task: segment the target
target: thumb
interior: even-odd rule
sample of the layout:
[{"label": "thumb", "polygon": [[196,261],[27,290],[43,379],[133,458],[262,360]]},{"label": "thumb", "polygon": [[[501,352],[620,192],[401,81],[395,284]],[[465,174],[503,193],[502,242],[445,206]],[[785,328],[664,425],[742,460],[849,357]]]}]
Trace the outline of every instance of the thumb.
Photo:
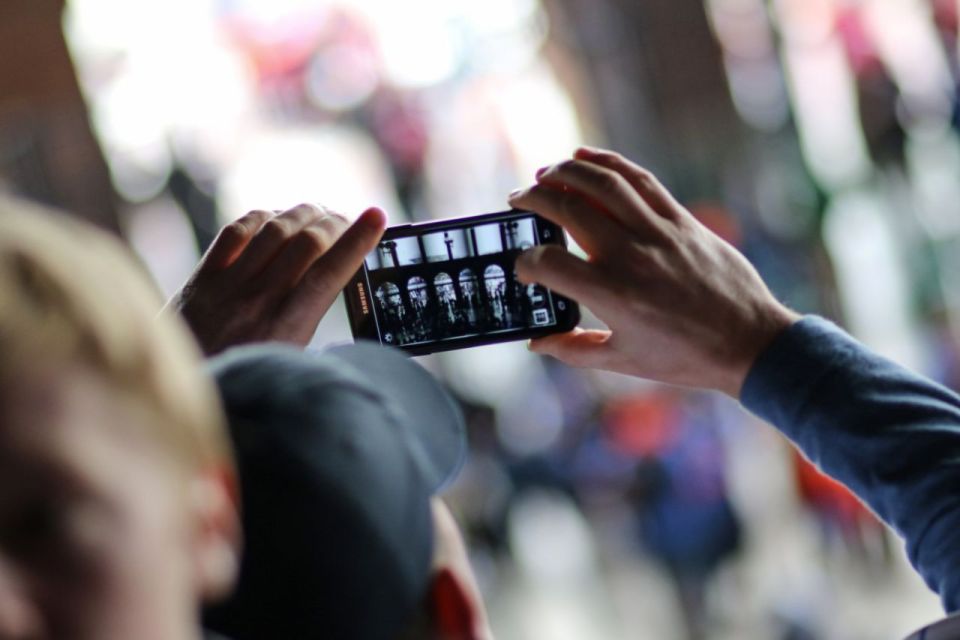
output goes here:
[{"label": "thumb", "polygon": [[577,328],[572,332],[531,340],[529,344],[530,350],[536,353],[553,357],[571,366],[583,368],[609,369],[616,354],[608,343],[612,333],[607,330],[586,330]]}]

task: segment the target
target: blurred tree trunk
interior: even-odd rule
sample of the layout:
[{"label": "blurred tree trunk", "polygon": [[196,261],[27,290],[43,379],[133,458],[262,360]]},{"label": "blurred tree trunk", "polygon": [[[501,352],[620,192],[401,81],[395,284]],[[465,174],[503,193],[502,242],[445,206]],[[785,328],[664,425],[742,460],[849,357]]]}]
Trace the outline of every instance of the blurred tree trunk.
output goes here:
[{"label": "blurred tree trunk", "polygon": [[[703,0],[543,0],[550,18],[551,32],[547,53],[583,116],[588,141],[609,146],[654,171],[684,204],[719,203],[731,210],[750,235],[740,247],[755,263],[779,295],[798,308],[821,312],[837,319],[841,318],[836,284],[817,224],[810,224],[804,237],[773,237],[768,227],[759,219],[757,193],[762,167],[787,172],[800,182],[808,175],[802,164],[798,139],[791,125],[771,135],[750,130],[736,113],[727,83],[722,51],[712,30]],[[781,204],[785,216],[809,217],[813,206],[818,217],[826,200],[819,198],[815,204],[791,200],[794,194],[785,190]]]},{"label": "blurred tree trunk", "polygon": [[551,16],[553,51],[561,69],[581,67],[590,81],[572,89],[581,111],[592,114],[599,135],[612,147],[647,166],[663,177],[684,201],[721,197],[723,168],[741,152],[747,134],[734,110],[725,78],[721,52],[711,30],[702,0],[547,0],[546,5]]},{"label": "blurred tree trunk", "polygon": [[0,5],[0,182],[6,182],[15,193],[67,210],[111,231],[119,232],[117,204],[104,157],[91,129],[88,112],[65,41],[62,28],[63,0],[1,0]]}]

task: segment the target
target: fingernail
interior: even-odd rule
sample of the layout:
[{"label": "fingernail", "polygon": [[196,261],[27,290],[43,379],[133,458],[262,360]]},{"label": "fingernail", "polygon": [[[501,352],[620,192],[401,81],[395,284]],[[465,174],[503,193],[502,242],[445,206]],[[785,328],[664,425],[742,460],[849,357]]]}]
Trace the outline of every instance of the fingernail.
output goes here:
[{"label": "fingernail", "polygon": [[583,145],[578,148],[578,151],[582,152],[586,152],[586,153],[595,155],[599,154],[603,152],[603,150],[596,147],[589,146]]},{"label": "fingernail", "polygon": [[522,188],[513,190],[508,197],[508,201],[512,201],[524,195],[527,190]]}]

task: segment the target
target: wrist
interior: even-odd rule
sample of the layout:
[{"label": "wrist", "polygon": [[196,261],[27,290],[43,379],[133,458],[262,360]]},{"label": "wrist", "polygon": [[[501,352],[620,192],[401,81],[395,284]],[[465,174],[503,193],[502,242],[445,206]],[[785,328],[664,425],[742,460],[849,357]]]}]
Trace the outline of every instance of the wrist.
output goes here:
[{"label": "wrist", "polygon": [[760,355],[766,351],[778,336],[802,318],[800,314],[775,301],[757,311],[741,332],[739,339],[734,341],[736,348],[732,366],[725,376],[719,389],[734,399],[739,400],[743,386],[749,374]]}]

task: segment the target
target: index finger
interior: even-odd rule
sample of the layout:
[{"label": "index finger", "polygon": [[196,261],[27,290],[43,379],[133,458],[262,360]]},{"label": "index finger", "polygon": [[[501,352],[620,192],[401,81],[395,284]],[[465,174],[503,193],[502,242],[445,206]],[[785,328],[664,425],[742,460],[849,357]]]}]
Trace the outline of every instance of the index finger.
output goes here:
[{"label": "index finger", "polygon": [[308,270],[286,302],[283,313],[288,321],[301,324],[313,324],[313,328],[360,267],[368,254],[376,248],[386,226],[386,215],[378,208],[371,208],[364,212]]},{"label": "index finger", "polygon": [[638,192],[633,184],[620,172],[590,161],[575,159],[562,162],[551,167],[537,176],[540,183],[559,185],[578,192],[585,196],[623,226],[642,238],[655,240],[663,236],[664,232],[662,217],[656,213]]},{"label": "index finger", "polygon": [[565,228],[581,247],[591,256],[602,256],[614,252],[622,241],[625,229],[602,211],[584,195],[571,190],[564,190],[545,184],[537,184],[527,189],[511,194],[509,201],[511,206],[532,211]]},{"label": "index finger", "polygon": [[586,147],[580,147],[574,154],[574,158],[601,166],[620,174],[652,208],[658,215],[671,220],[676,219],[684,209],[654,174],[634,163],[618,153],[611,151]]},{"label": "index finger", "polygon": [[595,310],[601,306],[606,291],[613,285],[600,271],[596,266],[572,254],[567,250],[555,245],[543,245],[530,250],[521,255],[516,262],[516,273],[521,282],[526,283],[535,282],[557,293]]}]

